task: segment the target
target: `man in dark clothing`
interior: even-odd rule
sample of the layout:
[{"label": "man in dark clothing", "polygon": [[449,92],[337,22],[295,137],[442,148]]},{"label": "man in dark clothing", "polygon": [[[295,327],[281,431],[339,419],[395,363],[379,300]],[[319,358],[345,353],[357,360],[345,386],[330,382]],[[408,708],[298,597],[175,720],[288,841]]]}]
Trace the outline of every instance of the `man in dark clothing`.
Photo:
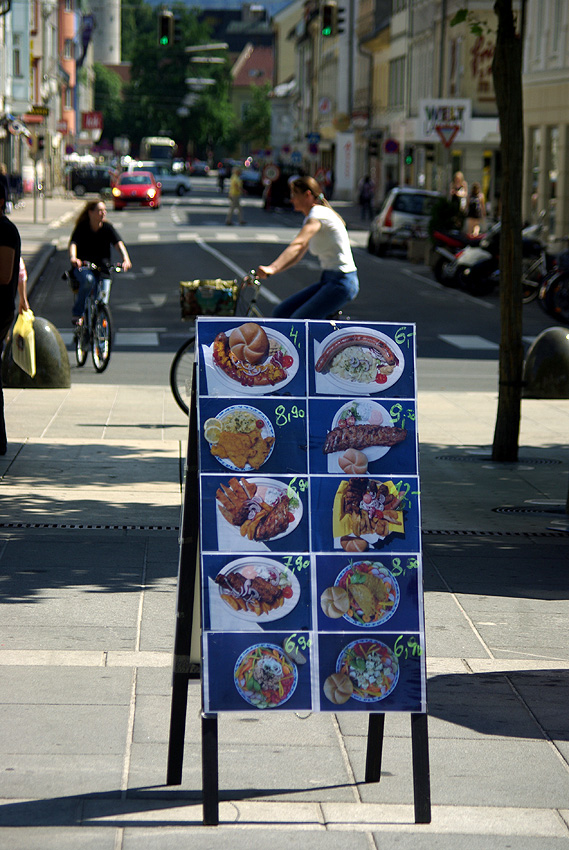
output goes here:
[{"label": "man in dark clothing", "polygon": [[[0,182],[0,359],[2,352],[4,340],[13,322],[15,311],[15,298],[18,288],[18,284],[21,249],[20,235],[17,228],[5,215],[5,210],[7,195],[5,186]],[[7,441],[4,414],[4,400],[0,374],[0,455],[6,454],[7,446]]]}]

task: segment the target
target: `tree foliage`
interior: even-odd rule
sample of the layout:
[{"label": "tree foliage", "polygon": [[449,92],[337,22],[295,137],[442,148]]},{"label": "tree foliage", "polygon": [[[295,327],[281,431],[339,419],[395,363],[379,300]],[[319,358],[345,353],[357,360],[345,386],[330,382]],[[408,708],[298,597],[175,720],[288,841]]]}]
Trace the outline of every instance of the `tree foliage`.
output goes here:
[{"label": "tree foliage", "polygon": [[272,87],[269,82],[261,86],[251,85],[249,89],[252,100],[245,104],[240,135],[241,140],[247,143],[252,148],[265,148],[269,146],[271,130],[271,110],[269,97]]},{"label": "tree foliage", "polygon": [[[230,74],[228,64],[198,65],[191,62],[192,55],[185,52],[186,46],[204,44],[210,40],[209,28],[199,22],[196,11],[181,3],[168,6],[175,16],[177,37],[173,44],[166,46],[158,44],[158,10],[143,0],[129,0],[129,4],[123,4],[121,15],[123,58],[130,63],[130,82],[123,85],[121,90],[122,100],[120,113],[117,117],[115,92],[107,103],[105,93],[108,89],[108,81],[104,73],[100,75],[101,107],[104,117],[104,136],[110,140],[116,135],[125,135],[130,139],[133,151],[137,151],[142,136],[167,135],[176,140],[181,154],[185,156],[190,148],[202,150],[214,140],[220,145],[232,143],[235,132],[235,121],[230,102]],[[191,92],[184,80],[188,78],[206,77],[214,79],[214,85],[204,88],[184,110],[184,101]],[[208,52],[207,56],[224,54]]]}]

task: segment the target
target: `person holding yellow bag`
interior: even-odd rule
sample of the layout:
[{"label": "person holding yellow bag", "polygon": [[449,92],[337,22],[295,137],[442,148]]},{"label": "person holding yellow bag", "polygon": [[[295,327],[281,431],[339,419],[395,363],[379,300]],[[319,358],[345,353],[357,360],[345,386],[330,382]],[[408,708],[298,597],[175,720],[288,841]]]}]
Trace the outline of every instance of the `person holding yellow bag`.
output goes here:
[{"label": "person holding yellow bag", "polygon": [[[19,283],[20,271],[21,247],[20,235],[16,226],[5,215],[6,200],[6,187],[0,183],[0,358],[2,351],[5,337],[10,329],[14,318],[16,292],[19,291],[19,312],[30,308],[27,299],[25,280]],[[0,374],[0,455],[5,455],[7,450],[7,442],[4,413],[4,400]]]}]

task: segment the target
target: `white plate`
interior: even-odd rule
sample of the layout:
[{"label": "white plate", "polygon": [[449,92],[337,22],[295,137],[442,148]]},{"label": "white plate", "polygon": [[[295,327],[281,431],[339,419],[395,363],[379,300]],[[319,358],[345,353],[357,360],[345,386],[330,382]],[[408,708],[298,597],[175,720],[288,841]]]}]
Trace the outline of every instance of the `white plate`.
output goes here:
[{"label": "white plate", "polygon": [[[385,343],[397,358],[398,362],[383,384],[374,381],[363,383],[339,377],[328,371],[321,374],[344,394],[354,394],[367,395],[371,393],[383,392],[395,384],[403,373],[405,362],[404,356],[400,348],[392,339],[381,332],[368,327],[353,327],[331,332],[317,347],[315,358],[316,363],[330,343],[339,339],[360,335],[371,336]],[[358,345],[358,341],[354,341],[354,345]]]},{"label": "white plate", "polygon": [[[283,380],[276,384],[270,384],[258,386],[245,386],[225,373],[213,360],[213,343],[211,347],[213,368],[220,382],[234,392],[249,395],[261,395],[280,390],[291,381],[298,371],[300,361],[298,353],[292,340],[272,328],[262,325],[269,340],[277,343],[282,351],[293,358],[293,364],[286,370],[287,374]],[[225,330],[226,337],[228,337],[239,326]]]},{"label": "white plate", "polygon": [[[265,570],[275,571],[277,575],[284,574],[291,586],[293,592],[291,598],[285,598],[282,606],[258,615],[251,611],[245,610],[236,611],[228,605],[226,609],[236,616],[254,623],[264,623],[280,619],[288,615],[296,606],[300,597],[300,586],[297,578],[293,572],[283,564],[273,560],[253,555],[232,561],[219,571],[218,575],[225,575],[236,572],[240,573],[242,568],[250,566],[261,573]],[[224,594],[221,586],[217,585],[222,602]]]},{"label": "white plate", "polygon": [[[332,421],[331,430],[337,427],[339,421],[343,418],[342,413],[356,405],[361,418],[356,424],[368,424],[373,409],[380,410],[382,417],[381,426],[393,426],[393,421],[387,409],[374,400],[353,400],[344,404],[337,412]],[[389,450],[391,446],[372,446],[359,450],[365,454],[369,462],[374,461],[384,456]],[[339,458],[343,456],[345,450],[334,452],[328,454],[328,472],[333,473],[338,472],[344,474],[339,464]]]},{"label": "white plate", "polygon": [[[215,418],[221,421],[229,414],[239,410],[243,410],[255,416],[255,418],[264,421],[264,426],[260,431],[262,438],[275,437],[275,433],[271,422],[265,414],[259,410],[251,406],[244,404],[237,404],[227,408],[220,412]],[[231,470],[240,472],[253,470],[253,467],[248,463],[243,467],[238,467],[230,459],[214,456],[222,465]],[[274,446],[274,441],[273,443],[263,463],[265,463],[272,453]]]},{"label": "white plate", "polygon": [[[289,511],[293,514],[294,518],[293,522],[289,523],[288,527],[286,531],[271,538],[261,541],[253,540],[249,540],[241,535],[239,526],[232,525],[221,513],[219,509],[219,503],[216,498],[216,508],[218,520],[218,528],[227,528],[232,535],[244,540],[251,544],[266,544],[286,536],[296,529],[300,522],[303,514],[303,504],[300,498],[298,500],[298,507],[294,508],[289,507]],[[257,485],[257,490],[255,495],[260,495],[261,498],[269,504],[273,504],[280,495],[286,495],[288,490],[288,485],[283,482],[269,478],[247,476],[246,480]],[[268,499],[264,495],[268,493]]]}]

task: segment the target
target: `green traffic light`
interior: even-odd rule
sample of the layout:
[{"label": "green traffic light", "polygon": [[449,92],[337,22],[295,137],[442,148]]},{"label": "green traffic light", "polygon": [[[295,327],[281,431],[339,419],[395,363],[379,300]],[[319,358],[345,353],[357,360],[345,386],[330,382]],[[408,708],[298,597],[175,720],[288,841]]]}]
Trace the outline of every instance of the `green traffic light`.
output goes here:
[{"label": "green traffic light", "polygon": [[331,27],[327,26],[322,29],[322,35],[325,36],[331,36],[332,32],[332,31]]},{"label": "green traffic light", "polygon": [[168,37],[166,36],[162,36],[159,41],[160,44],[163,45],[168,45],[169,41]]}]

